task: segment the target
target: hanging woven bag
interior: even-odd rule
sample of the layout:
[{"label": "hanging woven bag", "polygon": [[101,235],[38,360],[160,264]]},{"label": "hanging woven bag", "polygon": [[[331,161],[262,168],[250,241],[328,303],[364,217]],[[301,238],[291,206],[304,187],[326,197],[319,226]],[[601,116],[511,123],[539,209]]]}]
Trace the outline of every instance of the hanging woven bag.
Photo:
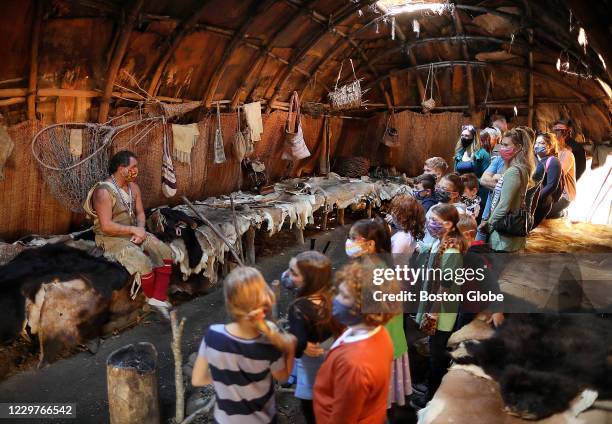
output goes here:
[{"label": "hanging woven bag", "polygon": [[[294,91],[289,102],[289,108],[285,130],[285,144],[282,159],[289,160],[299,160],[310,156],[310,153],[306,145],[303,134],[301,123],[301,116],[298,93]],[[295,114],[295,120],[292,124],[292,115]]]}]

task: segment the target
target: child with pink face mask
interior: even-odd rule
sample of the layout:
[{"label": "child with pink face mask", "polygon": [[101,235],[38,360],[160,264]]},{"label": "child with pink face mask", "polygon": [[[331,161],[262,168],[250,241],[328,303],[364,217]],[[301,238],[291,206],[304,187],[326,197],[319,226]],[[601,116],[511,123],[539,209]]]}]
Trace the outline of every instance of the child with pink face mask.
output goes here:
[{"label": "child with pink face mask", "polygon": [[[351,227],[345,248],[348,256],[352,258],[377,263],[390,268],[392,265],[390,260],[386,261],[385,257],[389,258],[392,250],[391,235],[388,227],[381,218],[359,220]],[[391,373],[390,387],[387,407],[391,408],[394,403],[400,406],[406,405],[406,397],[412,395],[412,390],[408,354],[408,347],[404,331],[403,314],[397,314],[384,326],[392,339],[394,356]]]}]

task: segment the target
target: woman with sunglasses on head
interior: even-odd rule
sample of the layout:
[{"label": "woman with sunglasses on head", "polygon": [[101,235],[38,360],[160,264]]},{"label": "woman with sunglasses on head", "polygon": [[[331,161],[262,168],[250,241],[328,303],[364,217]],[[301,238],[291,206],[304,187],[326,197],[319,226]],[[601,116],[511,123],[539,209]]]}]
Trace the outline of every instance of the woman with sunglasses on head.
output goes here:
[{"label": "woman with sunglasses on head", "polygon": [[455,147],[455,171],[460,174],[471,173],[476,174],[479,179],[488,167],[490,163],[490,154],[481,144],[476,128],[472,125],[463,125],[461,135]]},{"label": "woman with sunglasses on head", "polygon": [[479,226],[479,230],[490,234],[490,241],[492,249],[496,251],[513,252],[524,248],[526,243],[526,236],[513,236],[505,233],[501,233],[496,229],[509,212],[515,214],[519,212],[525,199],[527,190],[535,167],[535,162],[530,133],[524,129],[516,128],[506,132],[501,142],[500,155],[503,159],[507,169],[497,183],[493,193],[490,216],[487,221],[483,221]]}]

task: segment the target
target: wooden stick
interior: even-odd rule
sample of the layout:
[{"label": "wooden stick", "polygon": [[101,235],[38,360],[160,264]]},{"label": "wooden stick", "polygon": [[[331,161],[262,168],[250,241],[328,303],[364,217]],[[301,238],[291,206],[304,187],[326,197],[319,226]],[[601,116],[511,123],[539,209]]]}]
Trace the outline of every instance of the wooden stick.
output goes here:
[{"label": "wooden stick", "polygon": [[224,242],[228,247],[230,251],[240,266],[244,266],[244,264],[240,257],[235,250],[229,241],[217,228],[214,224],[199,212],[186,196],[181,196],[184,201],[201,220],[208,225],[219,238],[224,241]]},{"label": "wooden stick", "polygon": [[182,318],[179,325],[175,308],[170,313],[171,326],[172,332],[172,350],[174,359],[175,371],[176,402],[175,421],[177,424],[184,420],[185,413],[184,394],[184,388],[182,364],[181,341],[186,319]]}]

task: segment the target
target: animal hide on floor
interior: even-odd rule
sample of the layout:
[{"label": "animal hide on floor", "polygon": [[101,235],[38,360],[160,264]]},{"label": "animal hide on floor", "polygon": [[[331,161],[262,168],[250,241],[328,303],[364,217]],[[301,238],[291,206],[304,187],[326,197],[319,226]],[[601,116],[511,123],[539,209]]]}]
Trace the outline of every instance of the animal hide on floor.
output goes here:
[{"label": "animal hide on floor", "polygon": [[16,338],[22,328],[29,327],[31,334],[38,334],[41,347],[41,360],[52,361],[58,352],[64,349],[74,347],[77,342],[81,342],[100,333],[105,322],[109,319],[112,302],[117,292],[125,289],[129,284],[129,275],[120,265],[108,261],[103,258],[94,257],[81,250],[60,243],[45,245],[39,248],[27,248],[7,264],[0,267],[0,307],[3,313],[0,323],[0,340],[4,342]]},{"label": "animal hide on floor", "polygon": [[499,389],[505,405],[510,412],[526,419],[542,419],[567,410],[574,399],[585,389],[595,390],[604,398],[611,396],[609,384],[612,379],[612,364],[607,357],[612,343],[612,320],[587,314],[562,314],[558,315],[530,314],[511,314],[491,338],[475,343],[466,343],[465,348],[468,355],[455,359],[458,364],[475,364],[481,368],[499,384]]}]

